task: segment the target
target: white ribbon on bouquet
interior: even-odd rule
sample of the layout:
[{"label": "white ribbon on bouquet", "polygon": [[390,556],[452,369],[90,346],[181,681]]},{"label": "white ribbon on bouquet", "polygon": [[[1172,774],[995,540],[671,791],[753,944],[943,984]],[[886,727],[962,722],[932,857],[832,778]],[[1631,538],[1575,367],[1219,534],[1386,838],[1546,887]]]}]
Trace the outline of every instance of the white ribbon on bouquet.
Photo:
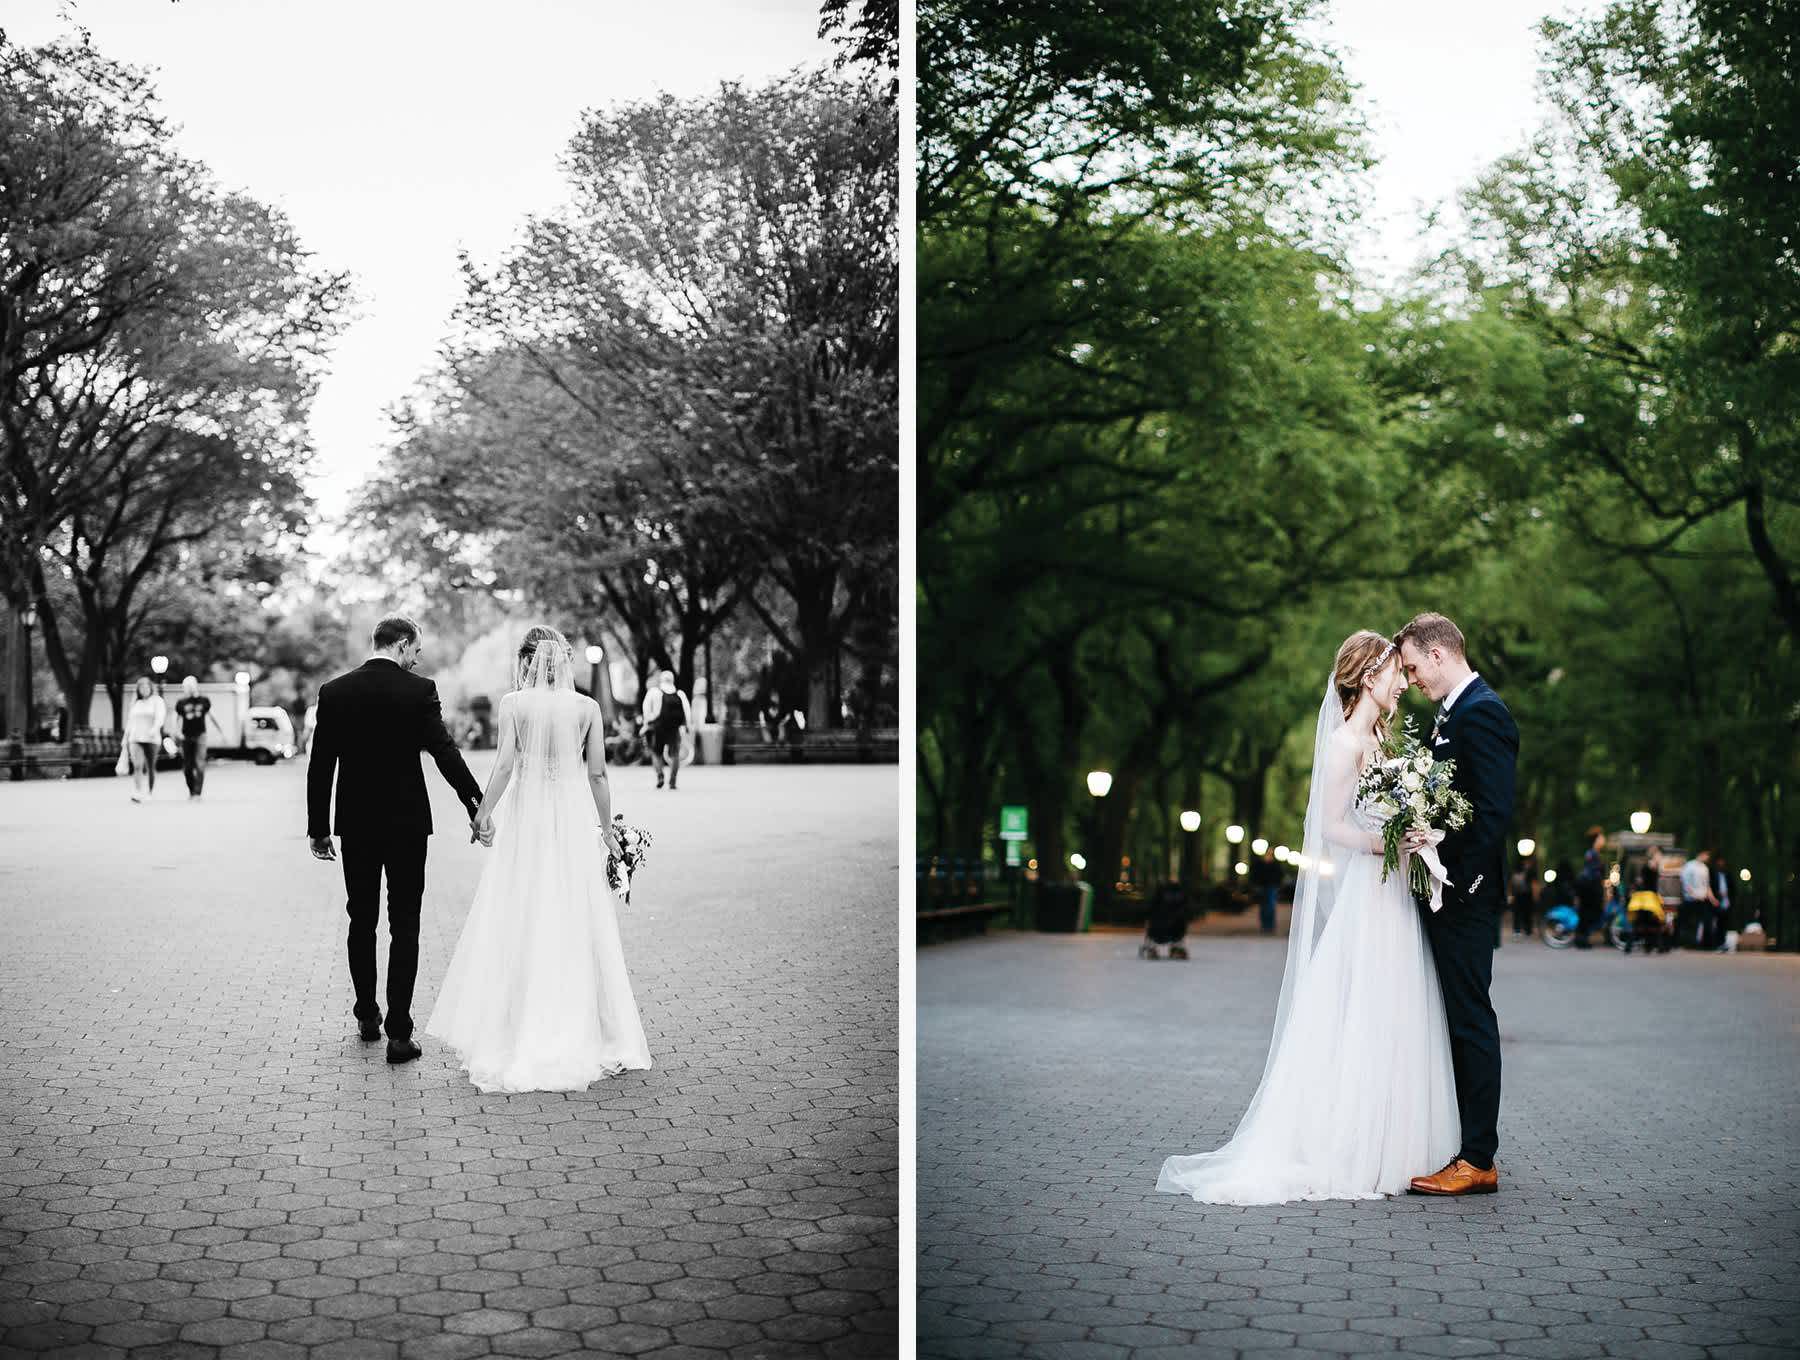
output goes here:
[{"label": "white ribbon on bouquet", "polygon": [[1430,910],[1435,913],[1441,909],[1443,888],[1453,886],[1441,861],[1435,845],[1427,845],[1415,853],[1422,859],[1430,877],[1430,895],[1429,902]]}]

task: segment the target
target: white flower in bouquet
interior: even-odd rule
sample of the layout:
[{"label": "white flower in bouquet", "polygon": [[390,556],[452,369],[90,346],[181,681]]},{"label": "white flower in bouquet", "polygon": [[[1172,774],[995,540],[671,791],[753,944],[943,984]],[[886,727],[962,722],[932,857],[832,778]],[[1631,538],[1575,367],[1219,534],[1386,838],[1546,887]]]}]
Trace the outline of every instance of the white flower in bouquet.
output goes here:
[{"label": "white flower in bouquet", "polygon": [[625,823],[622,814],[615,814],[612,831],[620,847],[619,853],[614,853],[602,832],[602,848],[607,851],[607,873],[610,886],[623,902],[629,903],[632,880],[642,864],[653,838],[649,832]]},{"label": "white flower in bouquet", "polygon": [[[1369,765],[1358,783],[1357,801],[1382,823],[1383,879],[1399,867],[1401,842],[1413,828],[1433,829],[1438,823],[1455,830],[1464,824],[1470,811],[1468,800],[1451,787],[1455,763],[1435,760],[1416,738],[1410,717],[1399,732],[1392,733],[1381,743],[1380,758]],[[1414,854],[1409,861],[1409,884],[1414,894],[1423,895],[1429,891],[1429,874],[1422,859]]]}]

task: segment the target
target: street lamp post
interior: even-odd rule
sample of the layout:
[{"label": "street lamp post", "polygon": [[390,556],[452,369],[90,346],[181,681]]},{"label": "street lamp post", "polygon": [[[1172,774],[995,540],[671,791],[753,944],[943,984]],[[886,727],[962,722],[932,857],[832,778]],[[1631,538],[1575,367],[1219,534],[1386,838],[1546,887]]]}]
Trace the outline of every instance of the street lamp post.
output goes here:
[{"label": "street lamp post", "polygon": [[164,689],[164,678],[169,666],[169,660],[167,656],[159,654],[151,658],[150,663],[151,669],[155,677],[158,697],[162,698]]},{"label": "street lamp post", "polygon": [[251,677],[247,671],[240,670],[235,673],[234,681],[237,697],[237,719],[240,751],[247,748],[248,721],[247,716],[250,695]]},{"label": "street lamp post", "polygon": [[596,702],[601,705],[603,721],[609,728],[613,725],[613,713],[610,689],[609,676],[603,674],[604,650],[600,644],[591,644],[586,648],[585,655],[591,667],[590,687]]},{"label": "street lamp post", "polygon": [[35,724],[34,711],[34,694],[32,652],[32,635],[37,619],[35,604],[27,604],[20,617],[24,632],[24,692],[23,696],[25,741],[33,740]]},{"label": "street lamp post", "polygon": [[[1088,844],[1094,857],[1093,865],[1098,877],[1105,879],[1111,872],[1108,857],[1103,851],[1101,837],[1103,828],[1102,805],[1113,784],[1113,776],[1105,770],[1092,770],[1086,776],[1086,788],[1092,799],[1088,820],[1089,825]],[[1102,882],[1094,885],[1096,899],[1104,901],[1109,897],[1106,883]]]},{"label": "street lamp post", "polygon": [[1652,824],[1652,814],[1647,810],[1639,810],[1630,814],[1630,824],[1634,833],[1641,836],[1648,833]]}]

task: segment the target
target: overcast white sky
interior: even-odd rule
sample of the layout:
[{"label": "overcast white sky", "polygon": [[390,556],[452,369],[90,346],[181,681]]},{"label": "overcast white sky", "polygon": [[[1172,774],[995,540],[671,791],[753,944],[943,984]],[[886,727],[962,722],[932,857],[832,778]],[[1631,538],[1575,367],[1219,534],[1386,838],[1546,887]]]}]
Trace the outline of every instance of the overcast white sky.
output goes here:
[{"label": "overcast white sky", "polygon": [[[69,7],[107,55],[157,69],[157,86],[187,153],[208,163],[223,182],[282,206],[323,263],[355,275],[361,317],[342,338],[311,418],[319,471],[314,488],[328,514],[338,512],[390,437],[384,413],[429,368],[459,291],[454,261],[459,247],[490,260],[509,243],[526,214],[551,208],[562,195],[555,162],[584,109],[657,93],[701,94],[727,78],[755,80],[831,57],[818,38],[815,0],[313,0],[303,5],[274,0],[7,0],[5,25],[16,41],[53,37]],[[1363,90],[1382,162],[1371,184],[1369,230],[1358,264],[1388,279],[1413,263],[1420,207],[1445,200],[1537,120],[1535,22],[1591,0],[1486,0],[1480,5],[1421,0],[1335,0],[1323,23]]]},{"label": "overcast white sky", "polygon": [[1426,209],[1449,202],[1487,163],[1518,146],[1525,132],[1540,123],[1545,113],[1537,94],[1540,44],[1535,29],[1544,17],[1568,17],[1595,11],[1599,0],[1461,0],[1328,0],[1319,27],[1343,57],[1350,77],[1362,87],[1361,100],[1380,161],[1369,185],[1367,233],[1355,261],[1372,281],[1391,282],[1414,265],[1423,244],[1416,228]]},{"label": "overcast white sky", "polygon": [[7,0],[1,21],[14,41],[34,43],[67,31],[65,9],[92,33],[97,49],[116,59],[157,69],[156,86],[185,152],[209,165],[221,182],[283,207],[322,264],[354,274],[361,318],[342,336],[310,421],[319,463],[314,489],[327,513],[337,513],[389,442],[385,412],[429,368],[459,293],[458,248],[490,261],[513,239],[526,214],[554,207],[563,194],[556,163],[584,110],[669,92],[702,95],[727,79],[755,82],[833,57],[835,48],[819,41],[816,0],[306,0],[77,0]]}]

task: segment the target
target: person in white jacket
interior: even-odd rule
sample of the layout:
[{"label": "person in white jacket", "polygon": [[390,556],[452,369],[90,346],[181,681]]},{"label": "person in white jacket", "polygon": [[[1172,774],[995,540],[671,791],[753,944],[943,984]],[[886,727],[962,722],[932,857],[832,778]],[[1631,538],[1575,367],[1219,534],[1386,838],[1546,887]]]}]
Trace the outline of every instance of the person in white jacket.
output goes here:
[{"label": "person in white jacket", "polygon": [[140,802],[154,794],[156,760],[161,748],[167,716],[166,706],[149,677],[140,677],[136,683],[135,696],[125,715],[124,748],[129,760],[132,782],[132,801]]}]

